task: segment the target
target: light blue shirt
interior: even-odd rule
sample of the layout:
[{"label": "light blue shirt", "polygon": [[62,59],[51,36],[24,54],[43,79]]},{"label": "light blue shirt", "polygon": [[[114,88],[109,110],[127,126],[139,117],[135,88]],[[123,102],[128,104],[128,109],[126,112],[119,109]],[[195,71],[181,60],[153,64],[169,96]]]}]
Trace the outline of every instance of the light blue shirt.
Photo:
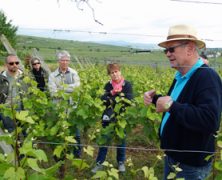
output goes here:
[{"label": "light blue shirt", "polygon": [[[175,75],[176,82],[172,91],[170,95],[174,102],[175,101],[176,101],[186,84],[193,74],[199,67],[203,65],[203,61],[199,58],[198,60],[187,73],[183,76],[182,75],[178,70]],[[164,127],[166,123],[170,116],[170,113],[168,112],[166,112],[163,118],[160,129],[160,134],[161,136]]]}]

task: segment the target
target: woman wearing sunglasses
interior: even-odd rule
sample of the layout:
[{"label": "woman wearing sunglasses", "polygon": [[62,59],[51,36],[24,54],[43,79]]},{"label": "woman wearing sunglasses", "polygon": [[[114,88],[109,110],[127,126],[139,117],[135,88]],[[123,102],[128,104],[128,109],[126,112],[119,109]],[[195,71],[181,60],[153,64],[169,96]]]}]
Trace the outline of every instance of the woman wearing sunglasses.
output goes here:
[{"label": "woman wearing sunglasses", "polygon": [[31,65],[32,69],[31,71],[33,75],[35,80],[37,83],[37,87],[42,91],[46,91],[48,77],[48,73],[41,67],[41,63],[39,58],[35,57],[34,56],[31,60]]}]

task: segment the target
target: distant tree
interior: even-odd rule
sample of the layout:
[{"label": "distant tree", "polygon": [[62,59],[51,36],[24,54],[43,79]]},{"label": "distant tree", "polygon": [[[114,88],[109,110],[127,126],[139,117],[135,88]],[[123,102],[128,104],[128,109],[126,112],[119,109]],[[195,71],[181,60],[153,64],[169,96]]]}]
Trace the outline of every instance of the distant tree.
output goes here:
[{"label": "distant tree", "polygon": [[[4,34],[6,38],[7,38],[10,43],[12,47],[15,47],[16,43],[16,34],[18,27],[14,26],[13,24],[12,26],[12,21],[10,20],[8,21],[6,16],[5,15],[1,10],[0,13],[0,37],[3,33]],[[5,52],[6,50],[2,43],[0,43],[0,52]]]}]

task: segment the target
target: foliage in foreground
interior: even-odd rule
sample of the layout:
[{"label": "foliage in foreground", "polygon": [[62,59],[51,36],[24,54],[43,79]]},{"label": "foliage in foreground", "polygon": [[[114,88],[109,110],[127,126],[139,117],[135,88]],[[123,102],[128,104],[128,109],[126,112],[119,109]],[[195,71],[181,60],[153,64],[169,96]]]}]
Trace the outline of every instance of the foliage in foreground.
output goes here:
[{"label": "foliage in foreground", "polygon": [[[97,67],[92,66],[85,69],[78,69],[81,80],[81,87],[72,93],[73,106],[68,105],[69,96],[62,91],[57,92],[58,103],[54,104],[48,93],[43,93],[36,88],[36,83],[26,76],[24,81],[29,87],[22,93],[23,97],[24,110],[19,112],[15,111],[16,106],[6,107],[1,104],[1,109],[5,115],[10,116],[17,125],[16,130],[12,133],[8,133],[0,137],[0,139],[12,145],[15,151],[8,154],[0,153],[0,176],[4,179],[56,179],[61,178],[58,173],[61,167],[65,167],[63,173],[67,179],[85,179],[94,179],[98,178],[103,179],[120,179],[125,176],[120,174],[108,158],[104,164],[105,168],[94,175],[90,174],[90,171],[96,150],[94,145],[99,144],[103,144],[101,133],[105,134],[110,133],[114,134],[113,142],[124,136],[124,129],[126,129],[126,134],[132,134],[132,131],[140,126],[142,131],[144,131],[149,142],[149,146],[158,149],[158,139],[157,134],[160,121],[161,115],[156,113],[154,106],[145,107],[143,103],[143,93],[150,89],[157,89],[158,93],[165,94],[172,80],[172,70],[161,70],[157,71],[149,67],[135,66],[127,66],[123,67],[122,72],[127,80],[131,81],[133,85],[134,95],[134,99],[131,105],[119,119],[118,123],[110,126],[101,132],[101,126],[100,119],[104,108],[100,99],[101,94],[103,94],[103,86],[109,79],[106,74],[105,67],[101,66]],[[162,161],[163,154],[160,149],[157,153],[150,153],[152,157],[143,156],[143,159],[148,157],[149,164],[143,164],[142,161],[140,167],[134,165],[133,158],[128,158],[126,164],[129,171],[127,177],[133,179],[137,177],[154,180],[161,176],[156,162]],[[83,150],[84,154],[82,158],[74,158],[72,151],[76,142],[73,135],[76,127],[80,129],[84,143]],[[218,171],[217,178],[221,177],[222,167],[221,156],[216,159],[215,166]],[[221,135],[219,132],[218,141],[218,146],[221,147]],[[22,130],[26,130],[27,136],[22,136]],[[40,145],[47,143],[47,149]]]}]

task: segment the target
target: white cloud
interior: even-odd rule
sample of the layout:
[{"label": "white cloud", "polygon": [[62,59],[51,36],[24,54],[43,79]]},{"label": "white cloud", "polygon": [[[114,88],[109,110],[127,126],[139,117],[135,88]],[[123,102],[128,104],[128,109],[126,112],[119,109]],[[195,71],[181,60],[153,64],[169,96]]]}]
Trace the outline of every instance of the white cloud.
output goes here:
[{"label": "white cloud", "polygon": [[[83,33],[81,37],[88,40],[97,38],[104,39],[116,39],[126,41],[136,41],[146,43],[157,43],[166,37],[169,26],[174,24],[183,23],[191,24],[197,28],[200,37],[204,39],[211,39],[215,41],[206,41],[207,45],[214,47],[222,46],[222,16],[221,5],[201,3],[189,3],[166,0],[99,0],[90,0],[90,5],[95,9],[95,18],[105,25],[102,26],[94,21],[91,9],[84,3],[79,6],[84,9],[82,11],[78,9],[75,2],[70,0],[0,0],[0,7],[5,13],[7,17],[13,21],[13,23],[21,28],[48,29],[66,29],[98,32],[102,32],[115,33],[109,35],[91,34]],[[116,35],[116,33],[156,35],[160,37],[128,35]],[[214,0],[214,2],[220,2],[215,0]]]}]

